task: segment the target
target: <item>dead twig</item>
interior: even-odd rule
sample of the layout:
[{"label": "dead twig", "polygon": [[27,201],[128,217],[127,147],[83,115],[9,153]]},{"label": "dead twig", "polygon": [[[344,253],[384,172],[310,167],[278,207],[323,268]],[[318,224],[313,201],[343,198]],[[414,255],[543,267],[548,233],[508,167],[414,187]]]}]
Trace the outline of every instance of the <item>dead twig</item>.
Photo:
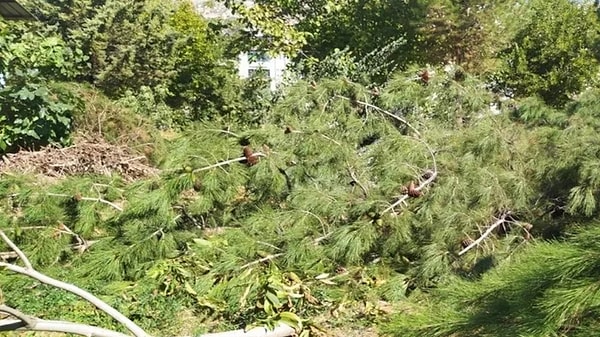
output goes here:
[{"label": "dead twig", "polygon": [[0,260],[5,260],[18,258],[18,256],[15,252],[11,251],[12,252],[0,252]]}]

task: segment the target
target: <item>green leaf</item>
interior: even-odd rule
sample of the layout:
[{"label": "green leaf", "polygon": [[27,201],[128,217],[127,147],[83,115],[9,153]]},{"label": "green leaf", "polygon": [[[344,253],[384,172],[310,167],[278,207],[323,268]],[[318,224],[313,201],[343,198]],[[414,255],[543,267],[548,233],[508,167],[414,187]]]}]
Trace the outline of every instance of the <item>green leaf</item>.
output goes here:
[{"label": "green leaf", "polygon": [[193,289],[189,283],[189,282],[186,281],[184,284],[185,289],[187,293],[192,295],[197,296],[197,292]]},{"label": "green leaf", "polygon": [[265,293],[265,297],[268,302],[275,308],[277,309],[281,307],[282,305],[279,299],[275,293],[268,291]]},{"label": "green leaf", "polygon": [[302,321],[299,316],[298,316],[294,313],[285,311],[287,312],[283,312],[279,313],[280,320],[281,322],[286,324],[298,331],[302,330]]}]

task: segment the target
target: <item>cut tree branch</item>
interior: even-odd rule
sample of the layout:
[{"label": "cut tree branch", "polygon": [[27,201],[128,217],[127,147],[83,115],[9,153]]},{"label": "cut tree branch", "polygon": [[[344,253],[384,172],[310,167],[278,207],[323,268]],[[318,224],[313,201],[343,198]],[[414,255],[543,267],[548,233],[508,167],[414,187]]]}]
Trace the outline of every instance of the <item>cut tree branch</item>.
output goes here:
[{"label": "cut tree branch", "polygon": [[[244,156],[241,157],[237,158],[228,160],[214,164],[209,166],[196,169],[191,172],[195,172],[194,173],[211,169],[216,168],[237,162],[240,162],[248,159]],[[262,153],[258,152],[254,152],[251,157],[255,157],[257,156],[262,157],[266,157],[266,155]]]},{"label": "cut tree branch", "polygon": [[[356,100],[354,101],[357,103],[376,110],[382,113],[399,121],[404,124],[412,130],[418,137],[422,137],[421,136],[420,132],[407,121],[400,117],[386,110],[374,105],[367,102]],[[347,97],[339,95],[336,95],[336,97],[350,101],[351,99]]]},{"label": "cut tree branch", "polygon": [[277,253],[279,254],[272,254],[258,260],[253,261],[242,266],[238,269],[242,270],[251,266],[264,262],[272,260],[285,254],[281,253]]},{"label": "cut tree branch", "polygon": [[[373,109],[382,113],[387,116],[392,118],[404,124],[415,133],[416,137],[409,137],[416,140],[425,146],[430,154],[432,159],[433,171],[430,177],[426,180],[422,182],[419,186],[415,188],[416,191],[420,191],[435,180],[438,174],[437,163],[435,153],[428,143],[421,139],[421,135],[419,131],[414,127],[406,120],[386,110],[367,102],[356,100],[354,102]],[[398,200],[383,211],[382,214],[384,214],[392,210],[399,205],[405,202],[409,197],[409,195],[404,195],[398,199]],[[336,97],[347,100],[351,100],[350,98],[339,95],[336,95]]]},{"label": "cut tree branch", "polygon": [[[112,207],[119,211],[123,212],[123,208],[116,204],[101,198],[81,197],[79,197],[78,200],[90,201],[103,203]],[[47,193],[48,196],[61,197],[73,198],[74,196],[73,195],[61,194],[51,193]]]},{"label": "cut tree branch", "polygon": [[467,252],[473,248],[477,246],[499,226],[507,222],[506,218],[512,213],[510,212],[505,212],[496,222],[489,226],[489,227],[478,239],[474,241],[458,253],[459,256],[463,255]]},{"label": "cut tree branch", "polygon": [[16,309],[9,307],[5,305],[0,305],[0,312],[2,312],[10,315],[22,321],[25,327],[30,327],[35,325],[35,320],[32,318]]},{"label": "cut tree branch", "polygon": [[198,337],[284,337],[295,336],[296,334],[294,329],[284,324],[281,324],[272,330],[268,330],[263,327],[259,327],[246,331],[242,330],[243,329],[225,332],[204,334]]},{"label": "cut tree branch", "polygon": [[[24,264],[26,269],[34,270],[33,269],[32,265],[29,260],[23,252],[23,251],[18,248],[6,235],[1,229],[0,231],[0,237],[17,255],[20,258]],[[1,263],[0,266],[2,266]]]},{"label": "cut tree branch", "polygon": [[[430,177],[424,181],[420,183],[420,185],[414,188],[416,189],[413,190],[420,191],[430,184],[436,179],[437,175],[437,171],[433,171]],[[407,194],[403,195],[395,202],[387,208],[383,210],[381,214],[384,214],[392,210],[399,205],[406,201],[406,200],[411,197]]]},{"label": "cut tree branch", "polygon": [[28,326],[21,319],[4,319],[0,320],[0,332],[5,331],[27,331],[50,332],[68,333],[82,336],[103,337],[129,337],[131,336],[110,330],[88,325],[69,322],[65,321],[49,320],[45,320],[34,318],[32,325]]},{"label": "cut tree branch", "polygon": [[100,310],[104,312],[123,325],[137,337],[150,337],[147,333],[132,321],[121,313],[94,295],[82,289],[71,284],[54,279],[35,270],[24,253],[8,238],[2,230],[0,230],[0,237],[10,248],[14,250],[25,265],[24,267],[4,262],[0,262],[0,268],[4,268],[15,273],[21,274],[37,280],[42,283],[67,291],[84,299],[95,306]]}]

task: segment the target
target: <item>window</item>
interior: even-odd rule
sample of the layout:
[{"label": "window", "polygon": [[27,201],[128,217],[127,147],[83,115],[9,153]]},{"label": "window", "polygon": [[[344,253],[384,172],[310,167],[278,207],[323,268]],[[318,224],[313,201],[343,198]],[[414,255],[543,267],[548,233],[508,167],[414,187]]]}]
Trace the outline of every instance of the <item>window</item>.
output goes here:
[{"label": "window", "polygon": [[265,52],[257,51],[252,51],[248,53],[248,59],[250,63],[259,62],[261,63],[268,62],[270,58],[269,57]]}]

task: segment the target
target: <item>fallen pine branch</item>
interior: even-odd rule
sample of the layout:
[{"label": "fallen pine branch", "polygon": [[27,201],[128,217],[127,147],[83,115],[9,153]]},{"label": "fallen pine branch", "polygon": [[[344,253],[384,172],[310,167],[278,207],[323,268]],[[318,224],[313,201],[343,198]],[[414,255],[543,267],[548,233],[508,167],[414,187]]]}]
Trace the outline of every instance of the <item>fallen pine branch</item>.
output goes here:
[{"label": "fallen pine branch", "polygon": [[33,268],[31,263],[24,253],[6,236],[4,232],[0,230],[0,237],[18,256],[25,266],[23,267],[13,264],[4,262],[0,262],[0,267],[15,273],[27,276],[45,284],[67,291],[84,299],[95,306],[100,310],[104,312],[120,323],[124,326],[137,337],[150,337],[147,333],[132,321],[121,313],[94,295],[78,287],[68,283],[57,280],[39,272]]},{"label": "fallen pine branch", "polygon": [[62,194],[51,193],[47,193],[48,196],[59,197],[76,198],[77,200],[90,201],[103,203],[112,207],[117,210],[122,212],[123,208],[111,202],[101,198],[83,197],[76,196],[78,197],[76,197],[72,195]]},{"label": "fallen pine branch", "polygon": [[[412,130],[418,137],[422,137],[421,136],[420,132],[407,121],[386,110],[367,102],[362,101],[358,100],[354,100],[355,103],[374,109],[382,113],[399,121],[404,124]],[[336,97],[350,101],[353,101],[349,98],[344,96],[338,95],[336,95]]]},{"label": "fallen pine branch", "polygon": [[507,222],[506,218],[512,213],[510,212],[505,212],[496,222],[489,226],[487,230],[477,239],[470,244],[458,253],[459,256],[463,255],[467,252],[473,248],[477,246],[488,236],[499,226]]},{"label": "fallen pine branch", "polygon": [[[191,172],[199,172],[216,168],[230,164],[243,161],[248,159],[244,156],[237,158],[228,160],[221,162],[208,166],[196,169],[195,169]],[[252,157],[265,157],[266,155],[262,153],[258,152],[252,153]]]},{"label": "fallen pine branch", "polygon": [[[416,137],[411,137],[425,146],[430,155],[432,160],[433,170],[428,178],[413,190],[418,192],[433,182],[436,178],[438,174],[437,163],[434,151],[428,143],[421,139],[421,135],[419,131],[406,120],[384,109],[370,103],[358,100],[353,100],[347,97],[339,95],[335,97],[350,101],[373,109],[404,124],[415,133]],[[404,195],[383,211],[382,214],[389,212],[399,205],[406,202],[410,195]]]},{"label": "fallen pine branch", "polygon": [[[1,229],[0,232],[0,239],[13,250],[11,256],[18,257],[26,267],[0,261],[0,267],[15,273],[30,277],[42,283],[67,291],[84,299],[122,324],[137,337],[151,337],[146,332],[118,311],[92,294],[76,286],[52,278],[35,270],[24,252],[13,243]],[[123,337],[127,335],[114,331],[93,326],[65,321],[44,320],[24,314],[18,310],[4,305],[0,305],[0,312],[16,318],[17,319],[0,319],[0,331],[34,331],[70,333],[83,336],[106,337]],[[248,331],[240,330],[206,334],[201,337],[287,337],[295,335],[295,330],[285,324],[281,324],[271,331],[262,327],[258,327]],[[283,255],[283,253],[268,256],[244,265],[241,269],[270,260]]]},{"label": "fallen pine branch", "polygon": [[239,270],[242,270],[251,266],[264,262],[272,260],[285,254],[281,253],[277,253],[279,254],[275,254],[269,255],[265,257],[251,262],[244,265],[239,268]]},{"label": "fallen pine branch", "polygon": [[[429,185],[436,179],[437,175],[437,171],[433,171],[428,179],[427,179],[422,182],[416,187],[413,189],[416,191],[420,191]],[[401,196],[398,200],[384,210],[383,210],[381,214],[385,214],[385,213],[389,212],[399,205],[406,201],[406,200],[411,197],[407,194]]]}]

